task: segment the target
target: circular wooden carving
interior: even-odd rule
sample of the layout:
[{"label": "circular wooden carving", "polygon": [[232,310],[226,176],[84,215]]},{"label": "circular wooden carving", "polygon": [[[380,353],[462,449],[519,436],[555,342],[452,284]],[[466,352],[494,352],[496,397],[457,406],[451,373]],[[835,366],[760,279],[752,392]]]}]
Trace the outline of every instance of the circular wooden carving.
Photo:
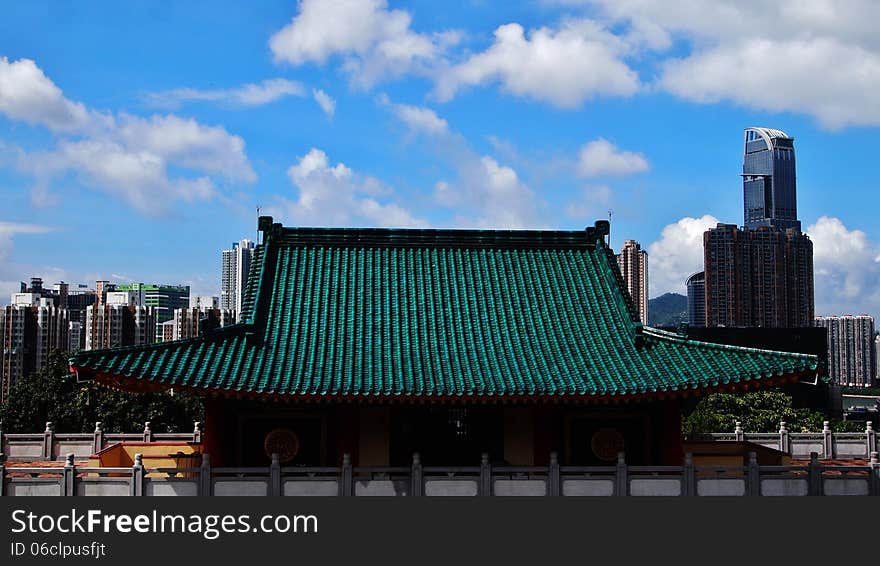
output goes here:
[{"label": "circular wooden carving", "polygon": [[267,456],[271,458],[272,453],[277,453],[281,463],[287,463],[294,459],[298,452],[300,447],[300,442],[297,434],[288,428],[277,428],[268,433],[264,440],[264,450]]},{"label": "circular wooden carving", "polygon": [[596,457],[601,460],[611,462],[616,460],[618,453],[624,451],[624,438],[616,429],[603,428],[593,434],[591,441],[591,448]]}]

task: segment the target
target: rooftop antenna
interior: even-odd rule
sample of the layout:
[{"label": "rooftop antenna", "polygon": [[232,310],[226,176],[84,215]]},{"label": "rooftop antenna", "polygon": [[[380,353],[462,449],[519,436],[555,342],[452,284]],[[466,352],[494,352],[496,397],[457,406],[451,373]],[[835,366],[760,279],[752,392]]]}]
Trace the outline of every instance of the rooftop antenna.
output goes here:
[{"label": "rooftop antenna", "polygon": [[258,204],[256,207],[257,225],[256,238],[255,240],[259,246],[262,242],[261,240],[262,234],[259,229],[259,220],[260,216],[261,208]]},{"label": "rooftop antenna", "polygon": [[608,239],[608,246],[611,247],[611,228],[612,222],[611,222],[613,214],[613,210],[609,208],[608,213],[609,228]]}]

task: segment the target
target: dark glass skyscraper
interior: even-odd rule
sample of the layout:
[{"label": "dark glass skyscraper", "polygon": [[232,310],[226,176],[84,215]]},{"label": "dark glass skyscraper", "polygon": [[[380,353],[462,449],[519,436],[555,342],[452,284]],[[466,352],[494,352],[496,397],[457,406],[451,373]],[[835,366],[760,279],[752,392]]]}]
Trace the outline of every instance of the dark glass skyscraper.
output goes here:
[{"label": "dark glass skyscraper", "polygon": [[759,127],[745,129],[743,169],[744,205],[744,225],[746,229],[754,229],[763,226],[769,226],[783,229],[794,228],[800,231],[800,223],[797,218],[794,140],[784,132],[775,129]]}]

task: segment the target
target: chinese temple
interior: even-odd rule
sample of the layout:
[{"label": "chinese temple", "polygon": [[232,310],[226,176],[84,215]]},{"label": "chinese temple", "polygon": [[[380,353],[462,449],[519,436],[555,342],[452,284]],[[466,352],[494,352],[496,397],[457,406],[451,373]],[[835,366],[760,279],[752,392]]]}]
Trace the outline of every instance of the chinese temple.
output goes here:
[{"label": "chinese temple", "polygon": [[553,450],[563,465],[604,465],[623,451],[629,464],[679,464],[682,458],[681,415],[686,400],[718,391],[745,391],[816,379],[821,367],[816,356],[700,342],[643,325],[625,289],[613,252],[605,241],[610,226],[604,220],[582,231],[501,231],[475,230],[288,228],[261,216],[262,241],[256,248],[240,322],[194,339],[78,353],[70,358],[71,373],[125,391],[190,390],[206,396],[204,448],[216,464],[265,465],[274,451],[286,465],[336,465],[347,452],[357,466],[408,466],[415,451],[427,466],[477,465],[483,452],[494,462],[523,466],[545,464]]}]

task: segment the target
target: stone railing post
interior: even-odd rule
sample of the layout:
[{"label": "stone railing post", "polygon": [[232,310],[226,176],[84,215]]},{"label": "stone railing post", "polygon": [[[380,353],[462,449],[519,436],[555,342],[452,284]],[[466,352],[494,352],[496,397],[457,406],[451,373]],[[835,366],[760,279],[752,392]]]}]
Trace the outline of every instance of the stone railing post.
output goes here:
[{"label": "stone railing post", "polygon": [[819,496],[823,494],[822,475],[821,465],[820,465],[817,452],[811,452],[810,457],[810,462],[808,466],[808,495],[813,496]]},{"label": "stone railing post", "polygon": [[143,435],[143,442],[152,442],[153,438],[152,433],[151,427],[150,429],[151,422],[147,421],[144,426]]},{"label": "stone railing post", "polygon": [[5,488],[6,472],[5,463],[2,461],[0,461],[0,496],[5,496]]},{"label": "stone railing post", "polygon": [[561,481],[560,466],[558,460],[558,455],[555,451],[550,453],[550,461],[548,471],[548,491],[550,496],[561,496]]},{"label": "stone railing post", "polygon": [[420,496],[424,495],[423,471],[419,452],[413,453],[411,476],[411,496]]},{"label": "stone railing post", "polygon": [[735,426],[735,440],[739,442],[744,441],[745,437],[744,432],[741,421],[736,421]]},{"label": "stone railing post", "polygon": [[685,453],[682,471],[682,496],[693,496],[697,495],[697,480],[695,467],[693,461],[693,457],[692,453]]},{"label": "stone railing post", "polygon": [[479,494],[482,496],[492,496],[492,489],[491,466],[489,462],[489,454],[484,452],[481,456],[480,471],[480,477]]},{"label": "stone railing post", "polygon": [[135,454],[134,463],[132,467],[130,493],[131,496],[144,496],[144,486],[145,476],[143,462],[143,455],[139,453]]},{"label": "stone railing post", "polygon": [[619,451],[616,464],[615,489],[615,496],[625,496],[629,495],[628,470],[625,458],[625,453]]},{"label": "stone railing post", "polygon": [[873,428],[872,421],[867,421],[865,433],[866,437],[866,454],[870,457],[871,454],[877,452],[878,450],[876,431]]},{"label": "stone railing post", "polygon": [[42,457],[47,460],[53,460],[54,442],[54,426],[52,422],[48,421],[45,428],[44,433],[42,452]]},{"label": "stone railing post", "polygon": [[871,471],[869,481],[869,494],[876,496],[880,496],[880,458],[877,451],[873,451],[870,456],[869,465],[871,467]]},{"label": "stone railing post", "polygon": [[788,454],[791,454],[791,449],[789,432],[786,426],[786,422],[781,420],[779,431],[779,450]]},{"label": "stone railing post", "polygon": [[270,479],[270,483],[268,491],[268,494],[272,496],[282,496],[282,479],[280,459],[279,454],[273,452],[271,456],[270,473],[269,472]]},{"label": "stone railing post", "polygon": [[829,421],[823,421],[823,442],[824,458],[829,459],[835,457],[835,451],[833,434],[831,430]]},{"label": "stone railing post", "polygon": [[211,468],[210,455],[206,453],[202,453],[199,475],[199,496],[211,496],[213,491],[212,480],[212,472]]},{"label": "stone railing post", "polygon": [[193,440],[191,441],[195,444],[202,444],[202,434],[201,423],[198,421],[194,421]]},{"label": "stone railing post", "polygon": [[344,453],[343,456],[340,484],[340,496],[353,496],[353,469],[351,461],[351,457],[349,453]]},{"label": "stone railing post", "polygon": [[74,460],[74,453],[70,453],[66,455],[66,460],[63,472],[63,495],[68,496],[76,496],[76,491],[75,480],[77,473]]},{"label": "stone railing post", "polygon": [[93,453],[96,454],[102,450],[104,442],[103,437],[102,422],[98,420],[95,424],[95,428],[93,434]]},{"label": "stone railing post", "polygon": [[749,459],[747,467],[746,486],[746,494],[749,496],[761,496],[761,490],[760,469],[757,458],[757,453],[753,451],[748,453]]}]

